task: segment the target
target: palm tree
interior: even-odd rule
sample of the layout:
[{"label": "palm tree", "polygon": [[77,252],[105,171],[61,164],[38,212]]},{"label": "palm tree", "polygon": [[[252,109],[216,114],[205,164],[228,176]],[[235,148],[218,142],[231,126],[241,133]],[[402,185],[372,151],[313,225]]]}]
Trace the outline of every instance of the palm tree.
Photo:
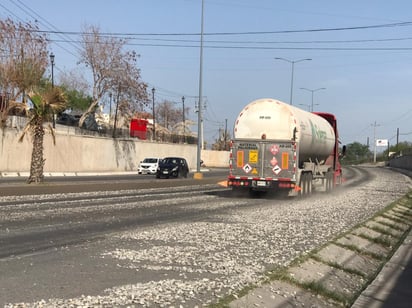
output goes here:
[{"label": "palm tree", "polygon": [[19,139],[19,143],[23,141],[25,135],[29,132],[32,136],[33,144],[31,160],[30,173],[27,183],[39,183],[43,182],[44,178],[43,170],[45,162],[43,155],[44,146],[43,145],[45,130],[44,124],[48,123],[47,127],[50,131],[52,135],[54,145],[55,143],[55,137],[54,130],[50,124],[53,116],[64,110],[67,104],[67,99],[63,91],[58,87],[54,87],[49,85],[26,94],[29,100],[28,104],[32,103],[29,109],[26,104],[28,121]]}]

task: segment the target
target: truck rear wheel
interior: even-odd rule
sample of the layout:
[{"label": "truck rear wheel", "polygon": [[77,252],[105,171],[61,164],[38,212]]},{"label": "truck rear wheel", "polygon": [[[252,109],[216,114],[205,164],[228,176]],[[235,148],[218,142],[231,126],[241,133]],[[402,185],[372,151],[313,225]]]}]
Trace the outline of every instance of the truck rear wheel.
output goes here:
[{"label": "truck rear wheel", "polygon": [[312,188],[313,190],[312,182],[313,178],[311,173],[308,173],[307,176],[306,181],[307,179],[307,193],[308,195],[312,194]]},{"label": "truck rear wheel", "polygon": [[328,192],[332,190],[333,188],[333,173],[330,171],[328,171],[326,175],[326,178],[324,183],[325,187],[325,191]]},{"label": "truck rear wheel", "polygon": [[312,174],[310,173],[303,173],[301,174],[300,187],[301,187],[300,194],[301,196],[310,195],[312,192]]},{"label": "truck rear wheel", "polygon": [[300,181],[300,185],[299,185],[301,189],[300,189],[299,193],[300,191],[300,196],[304,196],[306,193],[306,175],[307,174],[303,173],[301,175]]}]

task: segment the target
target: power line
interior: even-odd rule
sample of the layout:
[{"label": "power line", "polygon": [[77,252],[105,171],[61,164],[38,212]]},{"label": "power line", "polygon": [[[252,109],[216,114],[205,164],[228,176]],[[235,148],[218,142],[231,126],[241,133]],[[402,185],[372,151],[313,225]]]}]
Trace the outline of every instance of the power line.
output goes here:
[{"label": "power line", "polygon": [[[250,41],[220,40],[205,40],[204,43],[231,44],[326,44],[359,43],[382,42],[386,42],[403,41],[412,40],[412,37],[406,37],[402,38],[396,38],[374,39],[345,40],[323,40],[301,41]],[[170,39],[148,38],[139,38],[136,37],[129,40],[132,41],[144,41],[167,42],[190,43],[198,43],[198,40],[178,39]],[[81,41],[69,39],[68,40],[64,40],[61,42],[73,42],[78,43]]]},{"label": "power line", "polygon": [[[342,50],[345,51],[407,51],[412,50],[412,47],[305,47],[241,46],[228,46],[206,45],[205,48],[214,49],[240,49],[263,50],[313,50],[336,51]],[[355,30],[408,26],[412,25],[412,22],[398,22],[394,23],[373,25],[332,28],[304,29],[300,30],[263,31],[247,32],[238,32],[206,33],[204,35],[214,36],[217,35],[249,35],[272,34],[295,33],[334,31]],[[78,46],[82,41],[69,39],[69,35],[81,35],[88,34],[87,32],[67,31],[61,31],[54,26],[41,16],[22,2],[22,0],[8,0],[37,21],[37,17],[45,22],[47,25],[41,22],[48,30],[32,30],[42,33],[55,34],[64,39],[49,39],[49,41],[57,43],[68,43],[78,50]],[[331,41],[232,41],[218,41],[214,40],[210,41],[205,41],[205,43],[222,44],[325,44],[348,43],[385,42],[407,40],[412,39],[411,37],[403,38],[375,39]],[[135,36],[197,36],[201,34],[197,33],[125,33],[117,32],[113,33],[103,32],[99,36],[129,36],[134,40],[148,40],[168,42],[186,42],[184,43],[199,42],[192,40],[178,40],[147,38],[138,38]],[[199,48],[198,44],[191,45],[187,44],[159,44],[133,43],[127,42],[126,45],[131,46],[165,47],[184,48]],[[72,52],[59,45],[63,49],[75,56]],[[50,26],[55,30],[50,30]],[[20,3],[22,5],[17,4],[16,1]],[[35,16],[30,13],[31,11]]]},{"label": "power line", "polygon": [[412,109],[409,109],[409,110],[403,113],[397,117],[382,123],[382,126],[385,126],[394,122],[398,122],[402,119],[406,117],[410,116],[411,112],[412,114]]},{"label": "power line", "polygon": [[12,11],[10,10],[2,4],[0,2],[0,6],[2,7],[13,16],[17,19],[22,22],[24,22],[23,19],[22,19],[18,16]]},{"label": "power line", "polygon": [[175,91],[170,90],[160,87],[152,85],[149,83],[148,82],[149,87],[153,87],[156,88],[156,92],[163,92],[162,96],[167,96],[175,98],[181,98],[183,96],[188,97],[190,97],[185,94],[179,93]]},{"label": "power line", "polygon": [[[57,31],[59,31],[59,29],[57,28],[36,12],[21,1],[19,0],[13,1],[15,0],[9,0],[10,2],[30,17],[37,23],[37,22],[42,25],[46,28],[51,29],[51,28]],[[78,56],[75,54],[70,50],[58,44],[57,45],[62,49],[76,57]],[[73,44],[69,41],[66,42],[69,43],[79,52],[80,48],[74,44]],[[68,37],[63,34],[59,34],[58,33],[59,37],[68,39]],[[40,31],[45,31],[43,30],[37,30],[37,32],[43,33]],[[45,23],[41,22],[42,19]],[[54,30],[50,30],[48,31],[52,31]],[[49,41],[51,41],[50,38]],[[17,1],[18,3],[15,2]]]},{"label": "power line", "polygon": [[[407,37],[403,38],[396,38],[374,39],[370,39],[348,40],[323,40],[301,41],[244,41],[224,40],[226,41],[218,40],[204,40],[205,43],[238,44],[329,44],[352,43],[357,43],[380,42],[386,42],[401,41],[412,40],[412,37]],[[147,41],[151,41],[174,42],[180,42],[189,43],[198,42],[198,40],[180,39],[169,39],[147,38],[141,38],[135,37],[130,40]]]},{"label": "power line", "polygon": [[[263,46],[227,46],[205,45],[204,48],[211,49],[228,49],[251,50],[306,50],[329,51],[408,51],[412,50],[412,47],[295,47]],[[155,47],[185,48],[199,48],[199,45],[177,44],[158,44],[136,43],[125,43],[125,45],[130,46]],[[49,41],[54,42],[76,42],[80,43],[80,41],[66,40],[59,40],[49,39]]]},{"label": "power line", "polygon": [[[347,27],[325,28],[310,29],[292,30],[263,31],[235,32],[212,32],[208,33],[206,32],[202,35],[209,36],[215,36],[238,35],[257,35],[278,34],[301,33],[322,32],[341,31],[358,30],[371,29],[388,28],[397,27],[412,26],[412,22],[400,22],[396,23],[382,24],[375,25],[357,26]],[[109,32],[102,32],[101,35],[114,36],[199,36],[201,33],[143,33]],[[52,34],[65,34],[70,35],[89,34],[93,33],[83,33],[76,31],[44,31],[40,30],[39,32],[46,32]]]},{"label": "power line", "polygon": [[[400,22],[361,26],[326,28],[307,29],[291,30],[240,32],[224,32],[204,33],[205,36],[249,35],[276,34],[341,31],[385,28],[411,26],[412,22],[407,22]],[[412,47],[305,47],[241,46],[226,46],[206,45],[205,48],[214,49],[237,49],[260,50],[312,50],[335,51],[407,51],[412,50]],[[49,41],[56,43],[70,43],[75,49],[79,50],[78,44],[82,44],[82,41],[69,39],[69,35],[81,35],[88,34],[87,32],[69,31],[61,31],[25,4],[20,0],[8,0],[32,18],[38,21],[37,17],[47,23],[39,22],[49,30],[33,30],[42,33],[55,34],[64,39],[50,39]],[[406,38],[372,39],[360,40],[324,41],[227,41],[205,41],[205,43],[222,44],[324,44],[347,43],[384,42],[407,40],[412,39],[408,37]],[[148,38],[138,38],[135,36],[199,36],[201,33],[153,33],[101,32],[100,36],[118,36],[129,37],[134,40],[149,40],[169,42],[199,42],[192,40],[176,40]],[[126,45],[131,46],[164,47],[179,48],[199,48],[198,44],[191,45],[189,44],[158,44],[136,43],[126,43]],[[3,5],[0,5],[19,19],[21,19]],[[59,45],[63,49],[75,56],[71,51]]]}]

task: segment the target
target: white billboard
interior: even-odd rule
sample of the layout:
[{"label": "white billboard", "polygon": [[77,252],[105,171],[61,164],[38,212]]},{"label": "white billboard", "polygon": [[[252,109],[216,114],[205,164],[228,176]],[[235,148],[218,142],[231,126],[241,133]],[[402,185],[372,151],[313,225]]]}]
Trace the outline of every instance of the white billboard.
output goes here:
[{"label": "white billboard", "polygon": [[376,146],[386,146],[386,148],[389,144],[389,143],[388,139],[377,139],[376,142]]}]

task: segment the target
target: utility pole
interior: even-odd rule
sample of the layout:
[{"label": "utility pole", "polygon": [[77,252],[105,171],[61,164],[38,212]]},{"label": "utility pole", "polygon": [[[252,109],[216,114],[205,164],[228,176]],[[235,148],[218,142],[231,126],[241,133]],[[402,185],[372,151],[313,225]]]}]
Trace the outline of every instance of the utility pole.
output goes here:
[{"label": "utility pole", "polygon": [[396,151],[398,151],[399,137],[399,132],[400,134],[399,128],[397,128],[396,141]]},{"label": "utility pole", "polygon": [[183,121],[183,143],[187,142],[186,141],[185,134],[185,102],[184,104],[185,100],[185,98],[186,97],[182,96],[183,111],[182,115]]},{"label": "utility pole", "polygon": [[152,109],[153,125],[153,134],[152,139],[155,140],[156,140],[156,139],[155,135],[156,137],[155,122],[155,101],[154,97],[155,93],[155,89],[153,86],[152,91],[152,101],[153,105]]},{"label": "utility pole", "polygon": [[374,144],[374,158],[373,162],[376,163],[376,149],[377,151],[376,147],[377,149],[376,144],[376,127],[379,126],[376,122],[375,120],[374,124],[372,124],[374,128],[374,136],[373,140]]}]

